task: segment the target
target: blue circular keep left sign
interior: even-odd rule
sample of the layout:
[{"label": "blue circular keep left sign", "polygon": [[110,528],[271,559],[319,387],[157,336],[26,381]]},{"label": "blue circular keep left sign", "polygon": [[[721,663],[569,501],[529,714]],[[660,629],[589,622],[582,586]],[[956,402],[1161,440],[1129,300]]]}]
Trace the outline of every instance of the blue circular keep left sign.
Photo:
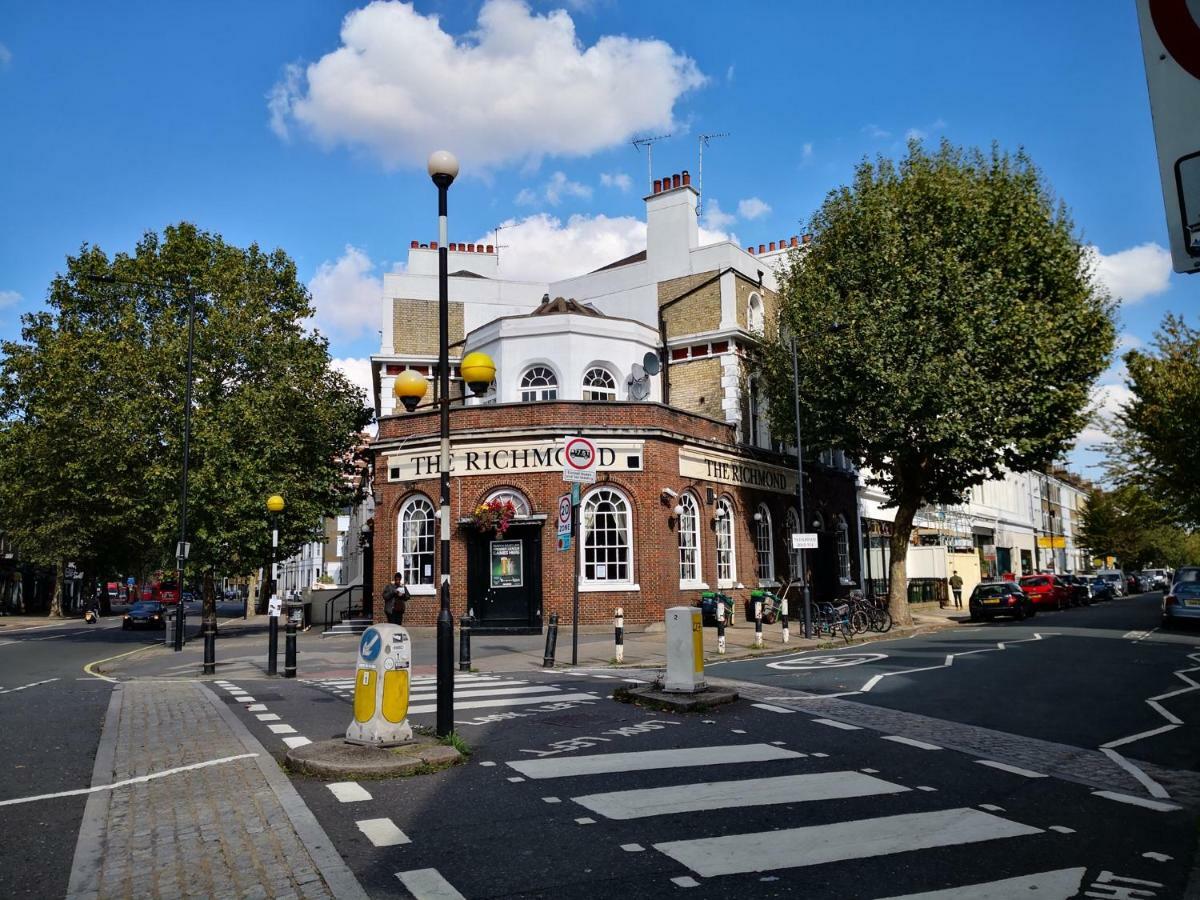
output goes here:
[{"label": "blue circular keep left sign", "polygon": [[360,641],[359,655],[364,660],[368,662],[373,662],[378,656],[382,647],[382,634],[375,628],[371,626],[363,635]]}]

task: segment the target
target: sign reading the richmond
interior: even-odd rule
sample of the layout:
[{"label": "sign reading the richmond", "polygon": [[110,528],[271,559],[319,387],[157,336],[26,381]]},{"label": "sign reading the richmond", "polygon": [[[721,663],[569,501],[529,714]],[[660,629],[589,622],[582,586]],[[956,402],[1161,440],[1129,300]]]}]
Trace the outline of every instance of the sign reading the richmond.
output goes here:
[{"label": "sign reading the richmond", "polygon": [[[451,475],[458,476],[510,473],[563,471],[564,447],[561,441],[546,440],[523,442],[503,442],[457,445],[451,448]],[[388,481],[414,481],[437,476],[438,470],[438,453],[436,448],[405,450],[387,455]],[[642,469],[643,441],[612,441],[596,440],[597,467],[599,471],[638,471]]]},{"label": "sign reading the richmond", "polygon": [[794,471],[773,465],[730,455],[684,448],[679,451],[679,473],[684,477],[790,494],[795,493],[796,475]]}]

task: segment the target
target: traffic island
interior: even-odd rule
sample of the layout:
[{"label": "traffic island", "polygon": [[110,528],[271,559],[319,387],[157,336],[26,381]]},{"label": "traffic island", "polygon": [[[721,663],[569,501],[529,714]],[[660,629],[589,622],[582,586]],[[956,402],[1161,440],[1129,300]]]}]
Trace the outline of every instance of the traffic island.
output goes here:
[{"label": "traffic island", "polygon": [[454,747],[440,743],[436,738],[416,734],[411,741],[392,747],[382,747],[353,744],[338,739],[316,742],[289,750],[285,757],[286,767],[293,772],[323,778],[333,778],[350,780],[391,778],[427,774],[461,764],[464,760],[463,754]]},{"label": "traffic island", "polygon": [[737,700],[739,696],[735,691],[710,687],[689,693],[667,692],[660,683],[648,685],[629,685],[616,688],[613,693],[613,698],[619,701],[662,711],[679,713],[702,712],[717,706],[728,704]]}]

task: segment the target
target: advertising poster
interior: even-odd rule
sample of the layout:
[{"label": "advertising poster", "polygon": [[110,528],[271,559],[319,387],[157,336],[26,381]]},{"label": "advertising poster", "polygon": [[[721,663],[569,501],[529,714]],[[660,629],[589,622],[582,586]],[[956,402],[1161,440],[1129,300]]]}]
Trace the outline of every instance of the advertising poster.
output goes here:
[{"label": "advertising poster", "polygon": [[492,541],[490,545],[491,549],[491,588],[506,588],[521,587],[523,583],[523,568],[522,543],[519,539],[510,541]]}]

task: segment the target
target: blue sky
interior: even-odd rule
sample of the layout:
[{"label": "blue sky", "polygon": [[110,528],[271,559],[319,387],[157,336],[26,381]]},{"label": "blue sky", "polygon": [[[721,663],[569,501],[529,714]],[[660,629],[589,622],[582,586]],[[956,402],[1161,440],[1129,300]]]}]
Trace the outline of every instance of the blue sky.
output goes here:
[{"label": "blue sky", "polygon": [[[511,277],[552,278],[587,270],[638,247],[647,158],[628,143],[633,135],[673,134],[655,146],[655,172],[696,171],[697,134],[729,131],[705,152],[706,228],[754,244],[791,235],[864,155],[898,155],[909,133],[969,145],[1024,146],[1070,207],[1083,237],[1096,246],[1105,278],[1124,299],[1120,322],[1126,347],[1148,341],[1168,309],[1196,317],[1200,277],[1168,274],[1167,241],[1134,4],[1125,0],[1017,0],[1002,4],[947,2],[748,3],[490,2],[340,3],[318,0],[227,2],[205,4],[52,2],[4,4],[0,18],[0,337],[16,337],[21,312],[39,308],[50,280],[85,241],[112,252],[131,249],[142,232],[187,219],[234,242],[285,248],[310,284],[333,352],[357,378],[377,345],[379,275],[403,263],[410,238],[435,239],[435,195],[423,168],[428,151],[443,146],[458,152],[464,169],[451,194],[451,240],[487,240],[502,222],[502,271]],[[1110,407],[1123,396],[1118,365],[1098,397]],[[1079,452],[1072,459],[1084,472],[1095,455]]]}]

